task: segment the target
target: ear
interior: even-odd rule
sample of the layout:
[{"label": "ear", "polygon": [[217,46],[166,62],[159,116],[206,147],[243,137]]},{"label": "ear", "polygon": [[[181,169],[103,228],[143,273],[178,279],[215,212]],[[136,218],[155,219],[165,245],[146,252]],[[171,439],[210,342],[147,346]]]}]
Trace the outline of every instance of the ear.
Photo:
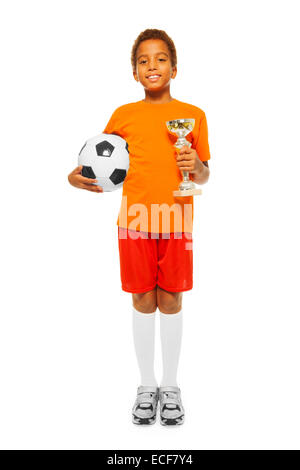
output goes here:
[{"label": "ear", "polygon": [[133,70],[133,74],[134,78],[137,82],[139,81],[136,71],[137,70]]},{"label": "ear", "polygon": [[177,67],[175,67],[177,66],[173,67],[173,69],[171,77],[172,78],[174,79],[176,77],[177,73]]}]

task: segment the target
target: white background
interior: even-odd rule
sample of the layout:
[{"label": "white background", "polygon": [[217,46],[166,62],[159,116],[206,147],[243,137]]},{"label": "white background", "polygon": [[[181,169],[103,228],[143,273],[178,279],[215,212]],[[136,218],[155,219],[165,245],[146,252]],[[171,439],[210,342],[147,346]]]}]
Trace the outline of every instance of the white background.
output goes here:
[{"label": "white background", "polygon": [[[160,1],[25,1],[2,1],[0,14],[1,64],[1,228],[0,446],[9,449],[300,449],[299,310],[299,100],[299,28],[296,1]],[[145,429],[131,423],[131,410],[140,378],[133,345],[131,295],[121,291],[116,223],[122,192],[98,194],[73,188],[66,177],[77,164],[77,155],[86,139],[101,132],[116,107],[145,97],[143,87],[133,79],[129,57],[135,37],[146,28],[164,29],[175,42],[178,56],[178,74],[171,84],[171,96],[205,110],[209,131],[211,177],[201,196],[195,197],[194,240],[194,288],[183,296],[184,327],[178,379],[186,412],[186,424],[172,429],[156,424]],[[161,355],[157,314],[156,359],[157,380],[161,379]]]}]

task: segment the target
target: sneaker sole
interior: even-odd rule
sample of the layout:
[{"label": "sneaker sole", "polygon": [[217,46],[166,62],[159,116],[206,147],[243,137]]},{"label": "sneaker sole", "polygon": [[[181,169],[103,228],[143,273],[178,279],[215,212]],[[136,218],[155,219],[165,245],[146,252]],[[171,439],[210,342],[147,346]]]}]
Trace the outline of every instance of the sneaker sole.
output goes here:
[{"label": "sneaker sole", "polygon": [[134,424],[139,425],[139,426],[144,425],[148,426],[149,425],[155,424],[156,420],[156,417],[150,418],[142,418],[136,417],[133,413],[132,418],[133,425]]},{"label": "sneaker sole", "polygon": [[[167,418],[160,418],[160,421],[161,425],[170,426],[182,425],[184,422],[184,416],[175,419]],[[179,419],[180,418],[180,421],[176,421]]]}]

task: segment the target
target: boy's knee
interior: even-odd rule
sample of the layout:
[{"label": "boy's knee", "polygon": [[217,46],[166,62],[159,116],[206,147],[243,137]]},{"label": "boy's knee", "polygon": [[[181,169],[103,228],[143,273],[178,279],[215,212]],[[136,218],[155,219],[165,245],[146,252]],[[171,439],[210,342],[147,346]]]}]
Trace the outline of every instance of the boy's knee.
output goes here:
[{"label": "boy's knee", "polygon": [[177,313],[181,310],[182,306],[182,292],[172,292],[166,291],[158,287],[157,290],[157,305],[159,309],[162,313]]},{"label": "boy's knee", "polygon": [[143,313],[152,313],[156,311],[157,307],[156,288],[152,290],[144,293],[133,293],[132,295],[133,301],[133,305],[135,309]]}]

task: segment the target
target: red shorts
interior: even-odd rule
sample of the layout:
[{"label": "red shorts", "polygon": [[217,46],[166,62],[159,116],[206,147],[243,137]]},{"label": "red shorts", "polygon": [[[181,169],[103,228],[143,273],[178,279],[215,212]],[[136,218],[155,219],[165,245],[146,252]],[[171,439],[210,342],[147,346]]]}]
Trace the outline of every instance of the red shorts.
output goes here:
[{"label": "red shorts", "polygon": [[[124,228],[118,226],[118,238],[120,261],[120,270],[122,290],[133,293],[141,293],[154,289],[156,285],[167,291],[176,292],[191,290],[193,286],[193,242],[191,233],[185,233],[155,234],[149,232],[138,232]],[[156,238],[151,238],[154,234]]]}]

